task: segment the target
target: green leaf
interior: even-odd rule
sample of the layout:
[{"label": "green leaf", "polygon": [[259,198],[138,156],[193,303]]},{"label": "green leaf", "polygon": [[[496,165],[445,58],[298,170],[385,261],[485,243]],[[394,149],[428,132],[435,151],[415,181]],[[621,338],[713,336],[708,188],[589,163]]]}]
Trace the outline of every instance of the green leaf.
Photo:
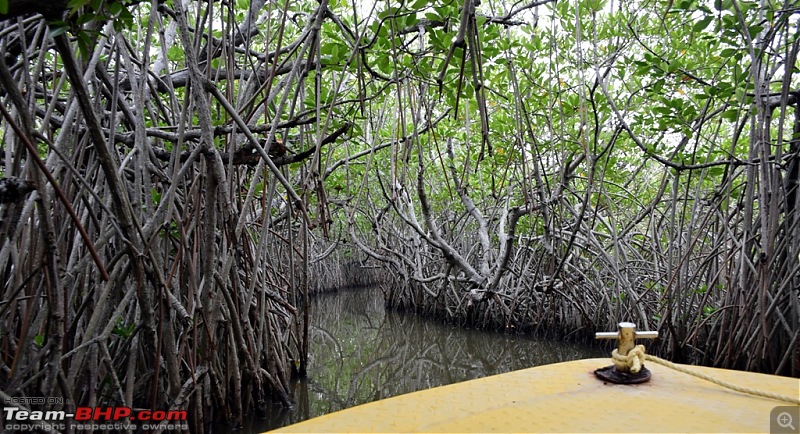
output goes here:
[{"label": "green leaf", "polygon": [[758,25],[755,25],[748,27],[748,30],[750,38],[755,38],[764,28],[764,26]]},{"label": "green leaf", "polygon": [[706,29],[711,22],[713,21],[714,17],[712,16],[708,16],[694,24],[693,29],[694,32],[700,32]]},{"label": "green leaf", "polygon": [[730,121],[733,122],[737,121],[739,113],[740,112],[736,109],[730,109],[721,114],[722,118]]},{"label": "green leaf", "polygon": [[123,5],[117,2],[112,2],[107,4],[108,9],[111,17],[115,17],[119,16],[122,12],[124,8],[123,9]]},{"label": "green leaf", "polygon": [[34,337],[34,342],[39,348],[43,347],[44,341],[44,335],[39,334]]},{"label": "green leaf", "polygon": [[429,6],[431,1],[427,0],[417,0],[411,7],[410,9],[413,9],[418,10]]},{"label": "green leaf", "polygon": [[669,73],[673,73],[681,69],[681,65],[679,59],[674,59],[676,60],[671,61],[668,67],[668,71]]},{"label": "green leaf", "polygon": [[99,18],[97,14],[91,12],[87,12],[87,13],[80,14],[75,21],[78,27],[82,27],[83,25],[95,20]]},{"label": "green leaf", "polygon": [[0,14],[8,14],[8,0],[0,0]]},{"label": "green leaf", "polygon": [[78,45],[78,49],[80,54],[83,59],[89,59],[93,51],[93,45],[90,35],[85,31],[80,31],[76,36],[77,41]]},{"label": "green leaf", "polygon": [[430,44],[434,47],[440,48],[440,49],[444,47],[444,45],[441,40],[440,36],[440,32],[438,32],[434,30],[434,31],[429,32],[429,38]]},{"label": "green leaf", "polygon": [[167,58],[171,61],[176,62],[181,60],[185,57],[183,49],[179,45],[175,44],[170,47],[167,52]]},{"label": "green leaf", "polygon": [[82,7],[88,4],[90,0],[70,0],[67,5],[67,8],[74,10]]},{"label": "green leaf", "polygon": [[49,25],[48,35],[50,38],[54,38],[65,33],[68,29],[67,24],[61,21],[57,21],[55,22],[51,22]]},{"label": "green leaf", "polygon": [[155,204],[159,204],[161,200],[162,195],[161,194],[156,188],[152,188],[151,193],[151,197],[153,201]]},{"label": "green leaf", "polygon": [[135,328],[135,324],[132,323],[126,326],[122,319],[123,318],[118,318],[112,330],[112,334],[114,334],[123,338],[127,338],[131,335]]},{"label": "green leaf", "polygon": [[379,56],[377,60],[378,62],[378,66],[379,70],[385,74],[389,74],[392,70],[392,65],[390,61],[390,56]]}]

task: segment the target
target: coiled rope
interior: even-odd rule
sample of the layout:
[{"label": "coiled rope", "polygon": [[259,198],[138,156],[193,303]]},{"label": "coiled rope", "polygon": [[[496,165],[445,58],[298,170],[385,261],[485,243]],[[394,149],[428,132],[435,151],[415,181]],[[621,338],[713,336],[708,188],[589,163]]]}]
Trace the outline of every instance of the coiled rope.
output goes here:
[{"label": "coiled rope", "polygon": [[725,388],[733,390],[738,392],[772,399],[791,403],[796,405],[800,405],[800,399],[787,396],[745,387],[739,386],[716,378],[675,364],[671,362],[652,355],[646,354],[644,345],[636,345],[626,356],[620,355],[615,348],[612,353],[612,359],[617,370],[622,371],[629,371],[632,373],[638,373],[641,369],[645,360],[653,362],[674,370],[680,372],[711,382]]}]

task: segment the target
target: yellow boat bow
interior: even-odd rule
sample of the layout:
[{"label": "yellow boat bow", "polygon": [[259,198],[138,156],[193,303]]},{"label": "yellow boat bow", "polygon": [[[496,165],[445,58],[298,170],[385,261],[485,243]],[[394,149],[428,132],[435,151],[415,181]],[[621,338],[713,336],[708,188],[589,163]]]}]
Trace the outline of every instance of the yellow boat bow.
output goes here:
[{"label": "yellow boat bow", "polygon": [[[726,433],[763,432],[800,434],[800,379],[697,366],[676,365],[653,357],[647,358],[670,366],[647,362],[650,380],[639,384],[617,384],[599,379],[594,372],[610,363],[607,359],[589,359],[541,366],[402,395],[350,408],[282,428],[279,432],[645,432],[715,432]],[[633,347],[634,338],[657,338],[656,332],[636,332],[633,323],[621,323],[619,333],[598,333],[598,338],[619,339],[620,350],[636,368],[629,370],[637,373],[644,358],[643,349]],[[744,393],[749,388],[752,392],[783,396],[786,401]],[[717,385],[706,380],[735,384],[739,391]],[[620,360],[615,352],[615,365],[624,372],[628,370]],[[638,361],[632,359],[635,352],[640,352]],[[678,370],[694,373],[689,375]]]}]

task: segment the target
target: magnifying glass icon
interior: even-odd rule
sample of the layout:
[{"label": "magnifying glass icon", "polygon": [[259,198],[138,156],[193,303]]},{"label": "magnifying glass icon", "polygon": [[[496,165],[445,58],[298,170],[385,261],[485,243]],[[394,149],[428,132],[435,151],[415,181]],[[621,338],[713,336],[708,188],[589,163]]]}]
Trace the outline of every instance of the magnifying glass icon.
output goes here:
[{"label": "magnifying glass icon", "polygon": [[791,414],[787,412],[781,412],[776,418],[778,425],[782,428],[790,428],[794,431],[796,429],[793,423],[793,419]]}]

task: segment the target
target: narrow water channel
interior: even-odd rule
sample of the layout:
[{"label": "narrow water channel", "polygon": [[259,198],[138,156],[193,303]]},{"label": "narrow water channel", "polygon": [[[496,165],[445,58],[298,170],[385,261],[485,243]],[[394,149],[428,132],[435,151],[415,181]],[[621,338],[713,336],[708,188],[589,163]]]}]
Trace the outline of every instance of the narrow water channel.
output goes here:
[{"label": "narrow water channel", "polygon": [[466,329],[447,325],[412,314],[384,310],[382,294],[378,288],[367,288],[322,295],[313,300],[308,379],[296,383],[293,390],[295,405],[289,409],[274,408],[267,419],[247,421],[242,433],[254,433],[266,431],[353,406],[409,392],[546,364],[591,357],[603,357],[607,355],[599,346],[533,339],[528,337]]}]

